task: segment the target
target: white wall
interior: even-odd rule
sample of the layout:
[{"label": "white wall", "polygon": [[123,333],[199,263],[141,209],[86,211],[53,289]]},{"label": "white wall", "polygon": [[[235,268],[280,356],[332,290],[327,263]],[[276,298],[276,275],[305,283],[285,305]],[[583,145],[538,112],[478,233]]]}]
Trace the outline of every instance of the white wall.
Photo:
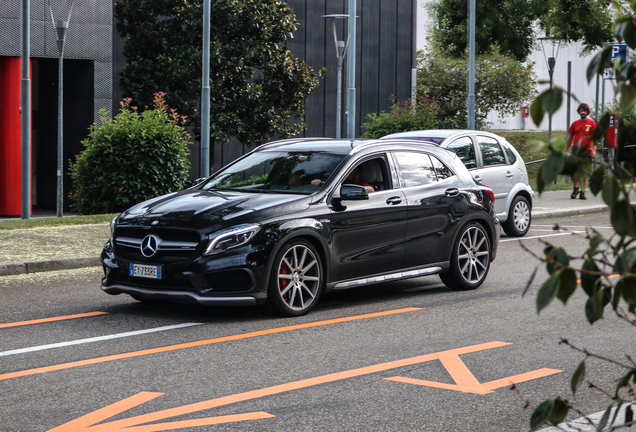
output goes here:
[{"label": "white wall", "polygon": [[[570,122],[578,118],[576,109],[579,103],[584,102],[590,105],[593,118],[595,113],[596,91],[596,82],[594,78],[588,86],[586,75],[586,70],[591,56],[581,57],[582,46],[579,42],[566,45],[562,45],[559,49],[553,77],[553,84],[567,90],[568,74],[568,61],[571,61],[571,93],[581,101],[578,103],[573,97],[571,101],[570,114]],[[487,116],[493,130],[517,130],[523,128],[523,120],[520,112],[514,116],[507,116],[501,119],[497,112],[492,112]],[[527,61],[534,63],[534,71],[538,81],[549,80],[547,63],[538,40],[535,49]],[[417,41],[418,49],[426,49],[427,26],[432,25],[424,6],[425,0],[418,9]],[[554,115],[552,121],[552,130],[568,130],[566,113],[567,99],[564,98],[562,106]],[[526,119],[526,130],[548,130],[548,121],[547,115],[537,129],[530,117]],[[608,103],[614,96],[613,81],[605,81],[605,102]],[[600,117],[602,96],[602,79],[599,85],[598,101]],[[536,89],[540,92],[548,88],[548,84],[538,84]],[[552,46],[546,46],[546,58],[552,54]]]}]

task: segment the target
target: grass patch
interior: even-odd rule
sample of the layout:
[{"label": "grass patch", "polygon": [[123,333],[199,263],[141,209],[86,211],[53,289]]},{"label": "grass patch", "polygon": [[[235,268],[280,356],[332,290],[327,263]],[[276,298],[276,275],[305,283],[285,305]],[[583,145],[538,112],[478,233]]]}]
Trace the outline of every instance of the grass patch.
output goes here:
[{"label": "grass patch", "polygon": [[[507,139],[509,143],[515,147],[522,157],[525,163],[539,160],[547,158],[547,152],[535,152],[535,146],[534,141],[542,141],[547,142],[548,138],[548,131],[491,131]],[[539,167],[543,164],[539,162],[534,164],[526,165],[530,184],[535,192],[538,192],[537,183],[537,178]],[[565,182],[565,176],[559,176],[556,184],[546,185],[546,191],[555,190],[567,190],[572,188],[572,179],[569,179],[569,183]],[[566,131],[552,131],[552,139],[560,137],[565,139],[566,135]]]},{"label": "grass patch", "polygon": [[73,216],[63,217],[38,218],[26,219],[12,219],[0,221],[0,230],[4,230],[25,229],[43,227],[63,226],[74,225],[100,224],[110,222],[117,214],[104,214],[100,215]]}]

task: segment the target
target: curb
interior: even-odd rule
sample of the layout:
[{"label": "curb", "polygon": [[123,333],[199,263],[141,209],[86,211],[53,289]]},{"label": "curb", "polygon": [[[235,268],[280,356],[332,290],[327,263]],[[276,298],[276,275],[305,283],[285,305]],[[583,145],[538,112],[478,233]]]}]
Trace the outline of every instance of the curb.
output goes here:
[{"label": "curb", "polygon": [[34,262],[18,263],[8,263],[0,264],[0,276],[18,275],[42,272],[64,270],[101,266],[100,257],[84,257],[82,258],[74,258],[51,260]]},{"label": "curb", "polygon": [[585,208],[571,209],[559,209],[541,212],[532,213],[532,220],[560,217],[574,216],[590,214],[603,213],[609,211],[609,207],[605,205],[601,205],[599,206],[589,207]]},{"label": "curb", "polygon": [[[73,258],[21,263],[0,263],[0,277],[5,276],[18,275],[42,272],[53,271],[76,269],[90,267],[101,266],[101,262],[99,257],[86,257],[82,258]],[[538,220],[551,218],[573,216],[608,212],[609,208],[605,205],[591,207],[574,209],[559,209],[542,212],[537,212],[532,214],[532,220]]]}]

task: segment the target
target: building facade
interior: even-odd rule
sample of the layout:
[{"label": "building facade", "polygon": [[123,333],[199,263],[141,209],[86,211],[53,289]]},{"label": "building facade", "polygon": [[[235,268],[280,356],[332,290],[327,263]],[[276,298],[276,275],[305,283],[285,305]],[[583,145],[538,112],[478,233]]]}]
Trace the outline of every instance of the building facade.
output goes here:
[{"label": "building facade", "polygon": [[[123,96],[118,87],[119,73],[126,66],[122,52],[123,43],[114,30],[113,0],[75,0],[66,39],[64,53],[63,111],[64,209],[69,210],[70,203],[68,195],[73,188],[67,165],[83,148],[81,141],[87,137],[90,126],[99,120],[98,111],[103,108],[115,113]],[[357,0],[356,91],[356,137],[361,133],[360,126],[368,114],[390,109],[394,99],[400,101],[410,98],[411,76],[416,44],[414,15],[417,10],[416,0]],[[40,209],[56,209],[57,157],[57,138],[58,50],[53,20],[64,19],[69,0],[31,0],[30,32],[32,103],[32,203]],[[21,216],[21,164],[20,105],[22,0],[0,0],[0,216]],[[319,87],[307,98],[305,121],[308,127],[303,136],[336,137],[337,60],[331,23],[323,15],[348,13],[348,0],[286,0],[298,18],[299,26],[288,46],[296,56],[303,59],[317,71],[323,67],[327,69],[326,78],[320,80]],[[215,143],[213,171],[251,150],[237,142]],[[342,86],[342,131],[346,135],[347,62],[345,58]],[[199,145],[191,145],[192,179],[199,176]],[[346,20],[339,20],[338,29],[340,37],[346,34]]]},{"label": "building facade", "polygon": [[[64,52],[63,112],[64,207],[68,211],[69,203],[68,194],[73,186],[68,174],[68,164],[83,148],[80,141],[86,138],[89,126],[98,120],[98,111],[102,108],[111,109],[113,96],[113,34],[112,1],[106,0],[75,1],[70,20]],[[55,28],[52,19],[65,19],[68,1],[31,1],[30,31],[32,116],[32,204],[40,208],[56,209],[57,160],[58,52]],[[21,52],[22,48],[22,0],[1,0],[0,5],[0,203],[0,215],[17,216],[21,214],[20,186],[21,182],[20,83],[22,72]]]}]

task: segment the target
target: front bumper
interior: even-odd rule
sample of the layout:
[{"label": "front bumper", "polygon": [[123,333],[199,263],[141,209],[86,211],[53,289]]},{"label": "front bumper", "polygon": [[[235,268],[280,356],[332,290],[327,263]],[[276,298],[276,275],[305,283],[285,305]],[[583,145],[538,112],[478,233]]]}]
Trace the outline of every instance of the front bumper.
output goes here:
[{"label": "front bumper", "polygon": [[[267,297],[266,291],[267,283],[267,255],[263,250],[247,246],[219,256],[198,257],[187,262],[171,263],[138,262],[125,259],[115,254],[112,246],[109,241],[105,246],[100,258],[104,269],[104,277],[101,284],[101,289],[111,295],[128,294],[140,300],[158,300],[182,303],[198,303],[204,305],[255,305],[264,303]],[[129,275],[129,267],[132,263],[163,266],[161,279],[142,278]]]}]

